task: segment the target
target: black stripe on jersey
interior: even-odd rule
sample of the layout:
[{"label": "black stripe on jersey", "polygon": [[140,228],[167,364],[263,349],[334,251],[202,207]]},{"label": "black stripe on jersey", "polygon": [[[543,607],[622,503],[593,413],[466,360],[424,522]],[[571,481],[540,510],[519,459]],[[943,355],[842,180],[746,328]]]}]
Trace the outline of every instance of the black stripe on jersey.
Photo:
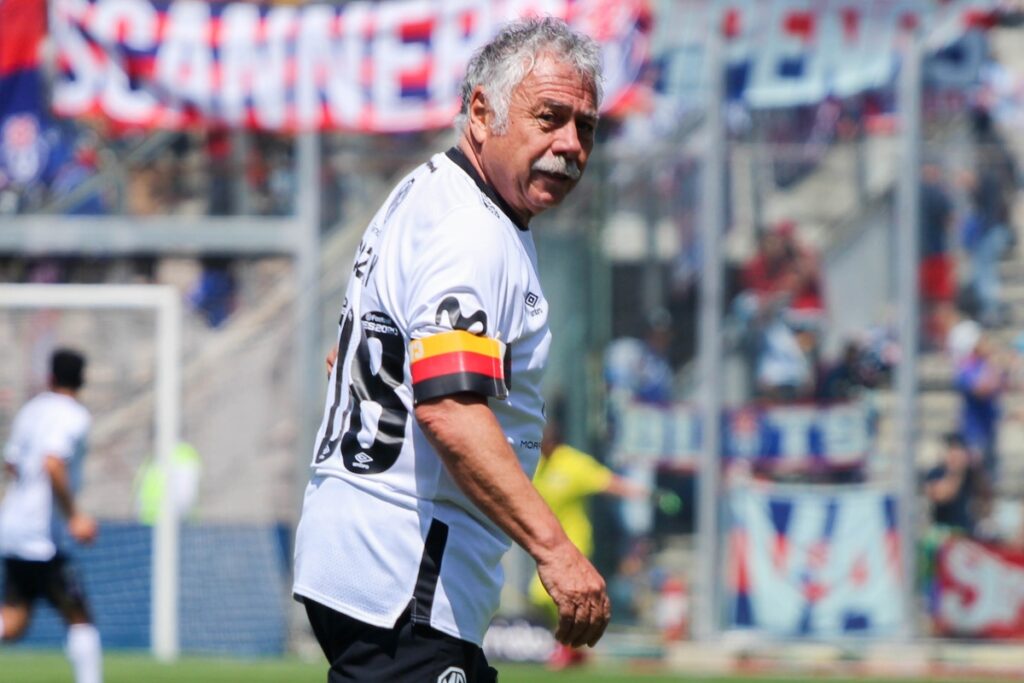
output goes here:
[{"label": "black stripe on jersey", "polygon": [[485,182],[462,151],[456,147],[452,147],[446,152],[446,156],[463,170],[477,184],[478,188],[498,206],[501,210],[521,232],[530,229],[518,219],[512,209],[498,193],[494,188]]},{"label": "black stripe on jersey", "polygon": [[505,388],[511,392],[512,386],[512,355],[511,357],[512,343],[506,345],[503,360],[503,369]]},{"label": "black stripe on jersey", "polygon": [[315,463],[319,464],[331,456],[341,436],[332,437],[335,431],[335,419],[340,403],[344,384],[347,380],[347,373],[343,372],[342,365],[346,354],[353,329],[354,321],[352,311],[345,311],[342,318],[343,322],[338,345],[338,355],[335,360],[336,366],[334,370],[335,375],[334,394],[331,407],[324,428],[324,435],[316,450]]},{"label": "black stripe on jersey", "polygon": [[431,523],[425,542],[424,549],[413,595],[411,606],[411,619],[415,623],[430,625],[433,602],[449,531],[449,526],[435,519]]},{"label": "black stripe on jersey", "polygon": [[413,387],[414,403],[462,392],[470,392],[503,400],[507,398],[508,391],[503,380],[478,373],[462,372],[432,378],[418,382]]}]

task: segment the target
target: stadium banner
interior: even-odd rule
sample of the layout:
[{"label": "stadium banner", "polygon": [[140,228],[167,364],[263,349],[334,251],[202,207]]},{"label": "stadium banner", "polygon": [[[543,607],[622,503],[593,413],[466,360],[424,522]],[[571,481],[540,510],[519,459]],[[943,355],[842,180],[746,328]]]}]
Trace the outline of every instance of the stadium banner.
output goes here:
[{"label": "stadium banner", "polygon": [[727,88],[729,97],[756,109],[816,104],[831,96],[842,98],[890,84],[897,70],[907,29],[918,28],[929,37],[930,58],[926,67],[930,81],[961,84],[976,77],[985,60],[985,51],[978,52],[974,43],[961,44],[961,39],[974,28],[987,28],[998,0],[773,0],[677,0],[668,7],[666,20],[679,29],[657,49],[657,58],[669,74],[679,74],[679,79],[699,68],[702,51],[710,31],[720,29],[726,38]]},{"label": "stadium banner", "polygon": [[[802,470],[852,467],[864,464],[874,440],[874,416],[870,404],[863,400],[818,406],[811,404],[753,406],[728,409],[723,412],[721,441],[724,458],[785,470]],[[701,444],[700,415],[698,407],[687,404],[675,404],[667,407],[638,403],[627,403],[614,412],[614,437],[612,447],[612,462],[622,466],[656,462],[680,468],[695,467],[699,457]]]},{"label": "stadium banner", "polygon": [[940,548],[937,563],[938,580],[934,619],[938,632],[945,636],[979,638],[1024,638],[1024,551],[984,544],[961,537],[950,537]]},{"label": "stadium banner", "polygon": [[823,638],[857,635],[876,637],[896,633],[902,628],[900,550],[900,537],[897,530],[897,498],[889,492],[867,487],[755,485],[731,488],[727,496],[729,538],[726,551],[726,585],[727,627],[752,630],[776,637]]},{"label": "stadium banner", "polygon": [[40,71],[39,48],[46,33],[46,20],[45,5],[37,0],[4,0],[0,5],[0,190],[9,186],[24,187],[33,184],[44,174],[50,162],[52,141],[48,140],[48,121],[43,108],[42,76]]},{"label": "stadium banner", "polygon": [[557,15],[602,43],[606,112],[631,100],[631,89],[647,59],[651,16],[646,0],[502,0],[396,0],[384,3],[361,1],[339,4],[265,5],[247,2],[211,3],[195,0],[164,3],[147,0],[54,0],[51,4],[51,32],[56,47],[59,73],[53,90],[53,110],[64,116],[101,115],[124,127],[179,129],[196,123],[281,131],[332,129],[373,133],[425,130],[450,125],[460,105],[458,87],[471,53],[493,36],[504,21],[530,15]]}]

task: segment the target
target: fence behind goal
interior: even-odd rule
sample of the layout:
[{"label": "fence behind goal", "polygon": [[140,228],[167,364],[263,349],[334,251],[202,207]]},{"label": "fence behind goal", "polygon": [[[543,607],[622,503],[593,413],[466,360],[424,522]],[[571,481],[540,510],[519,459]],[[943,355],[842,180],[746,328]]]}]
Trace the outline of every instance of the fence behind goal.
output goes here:
[{"label": "fence behind goal", "polygon": [[[161,348],[160,334],[167,334],[166,323],[159,320],[159,307],[119,298],[115,291],[141,293],[148,301],[160,290],[174,298],[178,294],[166,288],[138,286],[91,287],[66,300],[56,293],[62,287],[45,287],[46,305],[27,305],[22,295],[31,288],[0,287],[0,345],[9,351],[0,376],[0,439],[6,440],[16,411],[46,385],[49,355],[55,347],[70,346],[83,351],[88,359],[86,382],[79,399],[90,409],[94,419],[79,500],[82,507],[100,520],[100,536],[93,546],[83,547],[68,543],[106,647],[117,649],[152,649],[161,657],[172,657],[178,652],[241,655],[281,654],[286,647],[290,542],[288,524],[203,518],[193,513],[169,531],[159,519],[152,525],[141,520],[142,472],[161,463],[159,441],[173,432],[159,422],[176,421],[181,407],[162,405],[159,388],[179,402],[173,381],[168,394],[166,375],[180,373],[181,353],[168,373],[167,345]],[[27,647],[60,645],[65,629],[54,609],[41,601],[23,644]],[[204,343],[194,331],[186,333],[186,346]],[[227,493],[244,500],[246,491],[236,490]]]}]

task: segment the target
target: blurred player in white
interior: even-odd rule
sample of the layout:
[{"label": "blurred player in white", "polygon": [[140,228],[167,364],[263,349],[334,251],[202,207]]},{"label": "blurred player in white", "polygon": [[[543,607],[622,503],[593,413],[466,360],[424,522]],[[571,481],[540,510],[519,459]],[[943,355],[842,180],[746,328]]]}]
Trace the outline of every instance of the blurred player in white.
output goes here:
[{"label": "blurred player in white", "polygon": [[65,549],[61,547],[60,525],[66,521],[68,533],[76,542],[89,544],[95,540],[97,533],[96,521],[76,507],[75,495],[78,488],[91,418],[87,410],[76,398],[84,382],[85,358],[74,350],[58,349],[51,357],[50,388],[30,400],[16,415],[4,453],[4,464],[8,482],[5,496],[0,509],[0,554],[4,562],[3,604],[0,608],[0,632],[5,640],[17,640],[28,626],[36,599],[45,598],[57,609],[68,626],[67,655],[73,667],[76,683],[99,683],[102,678],[102,653],[99,633],[93,623],[83,590]]},{"label": "blurred player in white", "polygon": [[407,681],[475,683],[496,680],[480,646],[497,607],[503,578],[499,561],[514,540],[536,559],[540,578],[559,611],[556,639],[575,647],[597,643],[611,616],[604,580],[567,536],[530,481],[539,459],[544,419],[540,383],[549,348],[548,306],[540,284],[530,218],[560,203],[580,179],[593,145],[600,98],[600,54],[597,44],[554,18],[512,23],[472,57],[462,88],[462,111],[456,123],[458,146],[436,155],[401,181],[371,222],[360,246],[341,312],[338,350],[296,539],[295,595],[304,602],[314,631],[330,663],[329,681]]}]

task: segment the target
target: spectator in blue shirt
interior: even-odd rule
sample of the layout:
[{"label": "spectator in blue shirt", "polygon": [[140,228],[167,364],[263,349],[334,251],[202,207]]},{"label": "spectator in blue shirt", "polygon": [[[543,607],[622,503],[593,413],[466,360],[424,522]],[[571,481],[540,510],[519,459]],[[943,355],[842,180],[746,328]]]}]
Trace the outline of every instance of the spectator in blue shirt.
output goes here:
[{"label": "spectator in blue shirt", "polygon": [[994,352],[991,342],[986,335],[975,327],[971,340],[965,344],[965,353],[957,363],[955,378],[955,386],[962,399],[960,430],[967,445],[981,454],[984,467],[989,476],[994,480],[998,469],[996,448],[999,423],[1001,413],[1000,400],[1010,381],[1010,375],[1006,365]]}]

